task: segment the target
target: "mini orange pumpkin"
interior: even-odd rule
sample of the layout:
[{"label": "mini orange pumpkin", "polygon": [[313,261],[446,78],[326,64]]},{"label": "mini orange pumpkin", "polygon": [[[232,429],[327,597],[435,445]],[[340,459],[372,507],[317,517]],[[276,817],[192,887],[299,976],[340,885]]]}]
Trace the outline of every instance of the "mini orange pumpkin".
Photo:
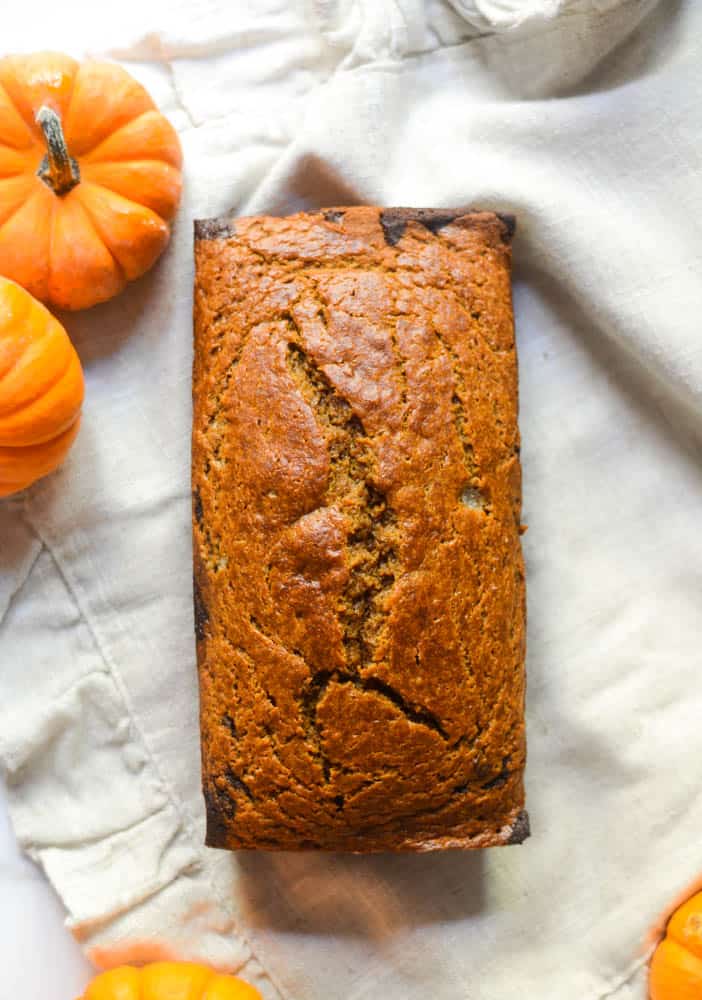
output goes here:
[{"label": "mini orange pumpkin", "polygon": [[158,962],[139,968],[124,966],[100,974],[91,983],[80,1000],[262,1000],[261,994],[253,986],[234,976],[218,974],[203,965],[181,962]]},{"label": "mini orange pumpkin", "polygon": [[78,431],[84,388],[80,362],[64,328],[45,308],[16,283],[0,277],[0,497],[20,490],[54,470],[63,460]]},{"label": "mini orange pumpkin", "polygon": [[108,299],[152,266],[168,242],[171,221],[181,193],[181,149],[175,130],[156,109],[147,91],[117,64],[91,61],[81,64],[58,53],[40,53],[28,56],[10,56],[0,60],[0,274],[15,280],[42,301],[67,309],[80,309]]},{"label": "mini orange pumpkin", "polygon": [[658,946],[651,961],[649,981],[651,1000],[700,1000],[702,996],[702,892],[698,892],[675,910],[667,925],[665,936]]}]

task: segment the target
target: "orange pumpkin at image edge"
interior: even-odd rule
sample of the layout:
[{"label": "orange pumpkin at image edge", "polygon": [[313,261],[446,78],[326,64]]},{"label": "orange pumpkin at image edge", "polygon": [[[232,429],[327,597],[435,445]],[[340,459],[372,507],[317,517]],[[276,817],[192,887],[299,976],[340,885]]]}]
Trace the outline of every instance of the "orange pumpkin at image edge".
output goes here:
[{"label": "orange pumpkin at image edge", "polygon": [[83,375],[80,362],[64,328],[46,308],[16,283],[0,277],[0,497],[15,493],[51,472],[63,461],[78,431],[84,391]]},{"label": "orange pumpkin at image edge", "polygon": [[262,1000],[261,994],[253,986],[234,976],[219,974],[203,965],[183,962],[157,962],[140,968],[122,966],[100,974],[89,985],[80,1000]]},{"label": "orange pumpkin at image edge", "polygon": [[158,111],[145,89],[117,64],[95,61],[80,63],[58,52],[0,58],[0,274],[15,280],[41,301],[63,309],[83,309],[110,298],[153,265],[169,241],[171,220],[180,201],[182,148],[173,127]]},{"label": "orange pumpkin at image edge", "polygon": [[651,961],[649,976],[650,1000],[702,1000],[702,892],[698,892],[675,910],[667,925],[665,936],[658,946]]}]

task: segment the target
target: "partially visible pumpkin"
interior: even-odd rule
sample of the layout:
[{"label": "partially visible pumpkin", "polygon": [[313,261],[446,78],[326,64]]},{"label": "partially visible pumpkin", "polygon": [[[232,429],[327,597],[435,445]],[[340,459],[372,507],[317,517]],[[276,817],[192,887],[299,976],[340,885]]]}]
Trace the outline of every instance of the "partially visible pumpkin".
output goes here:
[{"label": "partially visible pumpkin", "polygon": [[166,246],[181,190],[181,148],[174,129],[156,108],[147,91],[117,64],[89,61],[82,64],[57,52],[0,58],[0,274],[16,280],[42,301],[67,309],[80,309],[108,299],[151,267]]},{"label": "partially visible pumpkin", "polygon": [[649,982],[651,1000],[700,1000],[702,996],[702,892],[698,892],[674,911],[667,925],[664,937],[656,949],[650,965]]},{"label": "partially visible pumpkin", "polygon": [[99,975],[91,982],[80,1000],[262,1000],[261,994],[253,986],[234,976],[218,974],[204,965],[181,962],[158,962],[139,968],[124,966],[110,970]]},{"label": "partially visible pumpkin", "polygon": [[62,462],[78,431],[84,388],[80,362],[64,328],[44,307],[16,283],[0,277],[0,497],[20,490],[51,472]]}]

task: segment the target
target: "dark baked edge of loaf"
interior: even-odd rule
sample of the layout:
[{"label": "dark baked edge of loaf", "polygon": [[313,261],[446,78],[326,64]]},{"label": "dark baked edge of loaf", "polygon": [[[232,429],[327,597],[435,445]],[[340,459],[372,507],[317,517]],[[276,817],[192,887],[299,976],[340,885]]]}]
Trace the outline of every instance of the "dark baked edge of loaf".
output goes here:
[{"label": "dark baked edge of loaf", "polygon": [[[462,219],[491,216],[500,220],[503,225],[503,241],[510,244],[516,230],[516,217],[512,214],[479,209],[474,207],[459,208],[387,207],[378,209],[380,216],[380,221],[386,241],[389,245],[394,245],[401,239],[408,222],[417,222],[435,233],[445,226]],[[194,235],[196,240],[228,239],[236,234],[236,216],[222,216],[200,220],[194,220]],[[323,215],[328,222],[340,222],[345,211],[351,208],[374,208],[375,206],[339,206],[318,209],[296,214],[315,215]]]},{"label": "dark baked edge of loaf", "polygon": [[278,851],[282,850],[298,852],[312,849],[316,852],[369,854],[374,853],[423,853],[451,849],[481,849],[498,846],[521,845],[530,835],[530,822],[527,810],[519,806],[510,820],[499,829],[470,836],[463,836],[458,832],[432,837],[409,837],[403,840],[398,834],[379,836],[375,839],[367,835],[359,837],[357,842],[353,836],[332,846],[296,844],[269,845],[257,842],[255,846],[236,837],[219,820],[217,812],[207,808],[207,827],[205,843],[207,847],[233,850]]}]

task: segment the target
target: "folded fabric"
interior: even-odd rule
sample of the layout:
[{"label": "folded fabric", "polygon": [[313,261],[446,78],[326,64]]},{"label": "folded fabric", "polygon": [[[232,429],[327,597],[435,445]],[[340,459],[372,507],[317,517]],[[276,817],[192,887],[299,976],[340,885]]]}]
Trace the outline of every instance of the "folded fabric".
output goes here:
[{"label": "folded fabric", "polygon": [[[16,836],[54,884],[68,911],[68,926],[97,965],[174,955],[203,959],[253,980],[269,1000],[454,998],[564,1000],[644,1000],[645,932],[670,893],[690,881],[700,866],[702,715],[699,657],[702,353],[699,334],[702,185],[699,178],[702,7],[692,0],[671,4],[642,0],[519,3],[515,0],[264,0],[125,3],[106,16],[98,6],[75,20],[42,3],[43,41],[126,61],[178,128],[185,153],[185,196],[171,247],[155,270],[109,304],[64,318],[86,368],[86,416],[71,457],[58,473],[0,507],[0,754]],[[189,461],[193,217],[280,212],[354,202],[401,205],[479,206],[517,214],[515,302],[520,358],[528,597],[528,801],[533,837],[521,847],[424,857],[231,854],[205,849],[192,614]],[[16,10],[5,28],[7,50],[36,46],[37,7]]]}]

